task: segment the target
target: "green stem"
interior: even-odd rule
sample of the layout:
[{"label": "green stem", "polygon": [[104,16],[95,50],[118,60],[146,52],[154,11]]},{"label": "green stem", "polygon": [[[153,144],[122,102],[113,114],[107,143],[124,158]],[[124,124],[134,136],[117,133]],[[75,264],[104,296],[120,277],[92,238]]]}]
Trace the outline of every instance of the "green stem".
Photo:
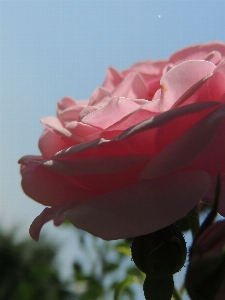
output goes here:
[{"label": "green stem", "polygon": [[177,300],[182,300],[182,296],[181,295],[175,287],[174,286],[173,297],[174,299]]},{"label": "green stem", "polygon": [[199,220],[199,218],[198,207],[196,206],[187,214],[187,218],[189,223],[193,238],[194,240],[194,238],[198,232],[200,227]]}]

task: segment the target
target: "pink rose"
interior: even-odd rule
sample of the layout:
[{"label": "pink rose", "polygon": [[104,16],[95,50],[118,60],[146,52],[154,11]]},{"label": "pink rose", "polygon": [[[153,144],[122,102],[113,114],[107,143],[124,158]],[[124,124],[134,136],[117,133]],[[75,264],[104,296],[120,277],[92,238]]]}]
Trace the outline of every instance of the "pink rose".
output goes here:
[{"label": "pink rose", "polygon": [[[53,218],[57,226],[67,217],[75,226],[105,239],[117,239],[143,235],[165,227],[182,217],[201,200],[212,202],[215,180],[219,171],[223,181],[225,166],[225,104],[225,43],[215,42],[186,48],[173,54],[170,59],[161,61],[147,61],[138,63],[121,73],[110,67],[102,87],[96,89],[89,100],[76,102],[67,96],[58,103],[57,117],[49,117],[42,119],[45,129],[39,141],[41,156],[25,156],[20,159],[23,189],[25,193],[36,201],[50,207],[45,209],[33,222],[30,229],[31,236],[37,241],[42,225]],[[224,188],[222,194],[219,212],[225,216]]]}]

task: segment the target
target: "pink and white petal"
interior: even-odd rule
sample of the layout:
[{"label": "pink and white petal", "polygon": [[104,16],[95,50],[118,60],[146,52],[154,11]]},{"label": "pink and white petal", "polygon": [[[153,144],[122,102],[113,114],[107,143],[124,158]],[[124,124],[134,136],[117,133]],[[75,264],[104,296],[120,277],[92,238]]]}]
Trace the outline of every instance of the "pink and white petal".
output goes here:
[{"label": "pink and white petal", "polygon": [[115,68],[111,67],[109,67],[107,71],[107,74],[105,80],[102,85],[102,87],[106,89],[111,92],[115,89],[115,87],[121,83],[123,79],[123,77]]},{"label": "pink and white petal", "polygon": [[179,169],[188,165],[209,146],[218,132],[222,123],[225,118],[225,105],[221,105],[211,113],[207,115],[194,125],[186,131],[179,137],[171,143],[155,156],[145,167],[142,171],[140,175],[140,179],[150,179]]},{"label": "pink and white petal", "polygon": [[120,84],[116,86],[116,88],[112,91],[112,95],[114,96],[125,97],[135,99],[139,98],[140,99],[147,99],[148,97],[148,91],[147,86],[140,74],[136,73],[129,73],[125,78]]},{"label": "pink and white petal", "polygon": [[55,206],[89,198],[94,192],[88,191],[86,187],[81,186],[75,179],[71,177],[67,177],[50,171],[40,164],[40,160],[36,162],[32,160],[21,166],[21,170],[22,180],[21,184],[24,191],[28,196],[41,204],[51,206]]},{"label": "pink and white petal", "polygon": [[127,154],[129,155],[113,156],[95,157],[77,158],[66,160],[50,160],[43,162],[43,166],[50,170],[54,172],[68,176],[80,175],[85,174],[106,174],[104,175],[110,174],[117,173],[126,169],[133,168],[135,166],[149,161],[150,157],[149,155]]},{"label": "pink and white petal", "polygon": [[186,91],[203,78],[213,72],[215,65],[210,62],[206,61],[187,61],[173,68],[164,75],[161,79],[160,83],[162,88],[161,95],[161,111],[165,111],[171,108],[174,104]]},{"label": "pink and white petal", "polygon": [[81,205],[69,208],[64,211],[64,215],[77,227],[104,239],[109,240],[125,238],[138,236],[150,233],[169,225],[182,217],[196,205],[200,199],[204,197],[208,190],[210,185],[210,181],[209,177],[206,173],[199,171],[181,172],[164,176],[151,180],[142,181],[130,186],[93,198]]}]

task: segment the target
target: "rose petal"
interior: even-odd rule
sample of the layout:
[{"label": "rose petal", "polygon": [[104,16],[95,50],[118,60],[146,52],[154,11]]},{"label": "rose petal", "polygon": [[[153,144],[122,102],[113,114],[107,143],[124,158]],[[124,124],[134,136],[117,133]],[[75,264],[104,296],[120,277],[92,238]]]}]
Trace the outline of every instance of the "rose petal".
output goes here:
[{"label": "rose petal", "polygon": [[196,157],[204,150],[208,147],[217,133],[225,116],[225,105],[222,105],[212,112],[206,116],[201,120],[184,133],[177,139],[171,143],[154,157],[146,166],[142,171],[139,178],[144,178],[149,179],[181,168],[190,164],[192,160]]},{"label": "rose petal", "polygon": [[[75,122],[70,122],[66,127],[66,129],[70,131],[72,134],[70,138],[75,141],[82,143],[88,140],[92,140],[93,139],[92,136],[95,135],[95,138],[99,137],[101,132],[101,130],[100,129],[90,125],[79,122],[73,121]],[[97,133],[99,135],[96,137]]]},{"label": "rose petal", "polygon": [[29,161],[26,165],[22,165],[21,169],[22,179],[21,185],[24,191],[27,195],[36,201],[42,204],[51,206],[55,206],[64,204],[72,202],[79,199],[83,199],[88,198],[94,194],[96,195],[95,191],[88,191],[86,187],[81,186],[74,178],[70,177],[66,177],[62,175],[50,171],[43,166],[38,162],[33,161]]},{"label": "rose petal", "polygon": [[[95,107],[97,108],[105,106],[109,101],[112,97],[111,93],[107,90],[101,87],[96,89],[95,90],[91,96],[88,105],[88,107]],[[81,119],[82,118],[78,119],[81,120]]]},{"label": "rose petal", "polygon": [[169,61],[177,65],[182,62],[189,60],[202,60],[211,52],[217,50],[222,55],[222,59],[224,59],[225,57],[225,44],[221,42],[211,42],[209,43],[201,44],[187,47],[174,53],[170,58]]},{"label": "rose petal", "polygon": [[71,134],[68,130],[64,128],[59,120],[55,117],[45,117],[40,120],[43,125],[53,132],[59,135],[60,136],[67,137],[65,138],[70,138]]},{"label": "rose petal", "polygon": [[148,101],[147,102],[147,103],[143,105],[138,109],[130,114],[127,115],[123,118],[107,128],[101,133],[101,137],[105,138],[106,139],[110,139],[114,138],[120,134],[125,130],[143,121],[151,118],[159,113],[159,99],[156,100]]},{"label": "rose petal", "polygon": [[128,69],[123,71],[122,73],[125,77],[126,76],[131,72],[138,72],[142,74],[142,75],[146,75],[148,74],[152,76],[153,75],[155,75],[156,76],[161,74],[162,70],[164,67],[168,62],[168,60],[162,60],[158,61],[146,60],[148,61],[143,61],[136,63],[133,65]]},{"label": "rose petal", "polygon": [[187,172],[172,174],[152,180],[143,181],[131,186],[103,195],[91,199],[89,202],[75,208],[67,209],[64,213],[69,220],[77,227],[87,231],[106,240],[125,238],[138,236],[158,230],[169,225],[185,215],[206,193],[210,185],[209,177],[206,173],[198,171]]},{"label": "rose petal", "polygon": [[[71,141],[68,139],[64,138],[64,139],[56,133],[48,129],[45,129],[42,133],[39,139],[38,145],[43,157],[46,159],[50,159],[54,154],[62,149],[64,149],[76,144],[76,142],[75,141]],[[51,147],[48,146],[51,145]]]},{"label": "rose petal", "polygon": [[161,111],[165,111],[171,108],[176,101],[191,87],[197,82],[214,71],[215,65],[209,62],[205,61],[187,61],[173,68],[164,75],[161,79],[160,83],[162,88],[161,99]]},{"label": "rose petal", "polygon": [[113,156],[108,156],[92,158],[93,157],[80,158],[76,158],[68,160],[50,160],[42,163],[48,169],[54,172],[65,175],[70,176],[84,174],[107,174],[116,173],[133,167],[144,162],[146,162],[150,159],[150,155],[127,154],[129,155]]},{"label": "rose petal", "polygon": [[147,180],[91,199],[82,204],[76,203],[52,209],[50,208],[45,209],[33,222],[30,229],[31,236],[36,240],[38,240],[41,228],[46,222],[55,217],[61,217],[64,215],[77,227],[104,239],[109,240],[133,237],[153,232],[169,225],[185,215],[206,193],[210,185],[209,177],[206,173],[199,171],[190,171],[173,174],[152,180]]},{"label": "rose petal", "polygon": [[176,101],[172,107],[172,108],[176,107],[180,105],[185,105],[202,101],[222,101],[221,97],[222,98],[225,92],[225,85],[223,84],[225,81],[225,61],[223,61],[219,66],[215,68],[213,72],[205,77],[201,80],[199,81],[190,88]]},{"label": "rose petal", "polygon": [[54,218],[54,214],[53,214],[51,209],[49,208],[45,208],[41,214],[36,218],[35,219],[32,223],[29,230],[30,234],[30,236],[34,239],[32,240],[38,241],[39,239],[39,237],[40,231],[43,225]]},{"label": "rose petal", "polygon": [[203,102],[201,103],[191,104],[187,106],[174,109],[158,115],[142,122],[125,130],[121,135],[112,140],[106,140],[102,138],[68,148],[60,151],[51,158],[55,160],[62,159],[66,159],[76,157],[95,157],[115,155],[144,154],[155,155],[177,138],[184,132],[206,115],[213,111],[218,107],[218,103],[208,102]]},{"label": "rose petal", "polygon": [[143,79],[139,73],[129,73],[125,79],[112,91],[112,95],[115,96],[130,98],[137,99],[135,98],[143,99],[147,99],[148,95],[148,90],[146,85]]},{"label": "rose petal", "polygon": [[89,125],[99,128],[104,129],[108,127],[118,121],[122,118],[139,108],[140,106],[135,102],[131,99],[122,97],[113,97],[108,103],[108,104],[83,118],[82,122]]},{"label": "rose petal", "polygon": [[111,67],[109,67],[107,71],[107,74],[105,80],[102,85],[104,88],[111,92],[115,89],[115,87],[121,83],[123,79],[123,77],[115,68]]}]

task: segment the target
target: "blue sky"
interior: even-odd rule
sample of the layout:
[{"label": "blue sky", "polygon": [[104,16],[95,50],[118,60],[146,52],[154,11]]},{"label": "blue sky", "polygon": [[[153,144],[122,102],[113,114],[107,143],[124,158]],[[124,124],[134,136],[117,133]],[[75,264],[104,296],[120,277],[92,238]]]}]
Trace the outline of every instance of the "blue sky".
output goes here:
[{"label": "blue sky", "polygon": [[[130,1],[122,0],[118,1],[102,0],[43,0],[37,1],[33,0],[25,1],[0,0],[0,97],[1,101],[0,120],[1,145],[0,150],[0,224],[5,228],[11,228],[19,224],[18,231],[20,235],[27,236],[29,225],[33,218],[42,211],[43,207],[26,197],[21,190],[18,159],[25,154],[39,154],[37,143],[42,130],[39,119],[48,115],[55,115],[56,102],[66,95],[72,96],[76,99],[88,98],[97,86],[102,84],[108,66],[113,66],[121,70],[140,60],[166,58],[175,51],[188,45],[216,40],[221,40],[225,42],[225,23],[224,18],[225,2],[216,0],[204,1],[198,0],[148,1],[136,0]],[[42,230],[54,238],[58,234],[62,240],[65,233],[49,224]]]}]

